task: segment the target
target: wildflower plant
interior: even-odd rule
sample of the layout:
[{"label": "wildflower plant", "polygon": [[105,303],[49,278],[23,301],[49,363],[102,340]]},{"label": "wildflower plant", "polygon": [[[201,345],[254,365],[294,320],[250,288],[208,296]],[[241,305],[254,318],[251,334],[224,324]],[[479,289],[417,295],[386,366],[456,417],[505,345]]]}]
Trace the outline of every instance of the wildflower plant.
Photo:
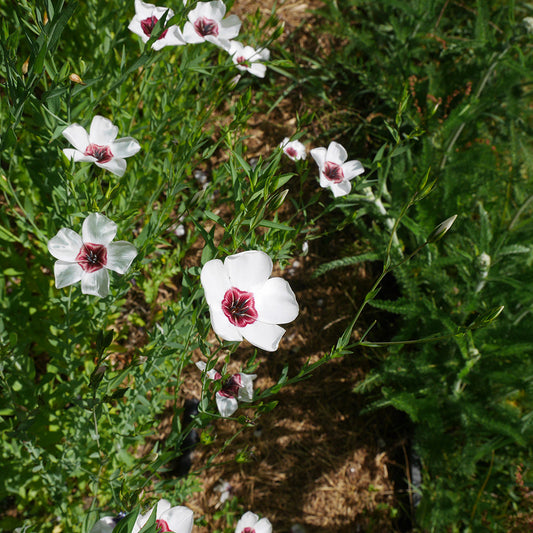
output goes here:
[{"label": "wildflower plant", "polygon": [[[446,9],[421,5],[418,18],[408,6],[395,6],[391,26],[382,23],[377,6],[363,2],[366,15],[351,26],[336,2],[328,2],[331,32],[350,39],[351,47],[333,47],[340,57],[294,57],[275,41],[284,32],[274,14],[264,22],[258,13],[243,20],[231,12],[231,2],[175,2],[166,6],[141,2],[48,0],[36,4],[24,0],[0,7],[0,206],[0,440],[0,501],[10,512],[0,517],[0,529],[118,533],[169,531],[190,533],[195,518],[186,503],[199,489],[196,472],[181,480],[172,470],[196,431],[208,447],[220,417],[230,418],[237,436],[275,408],[278,390],[308,378],[333,359],[359,354],[361,348],[391,350],[357,388],[370,394],[374,407],[393,406],[421,425],[415,437],[424,468],[424,494],[418,515],[424,527],[435,528],[453,521],[476,528],[498,499],[513,498],[502,479],[517,459],[528,461],[530,365],[521,354],[530,350],[530,188],[525,179],[531,158],[525,134],[530,112],[512,95],[523,90],[531,55],[500,6],[492,13],[480,3],[474,26],[466,9],[458,22],[476,38],[459,38],[453,47],[438,48],[447,71],[422,71],[437,52],[433,32],[442,33]],[[371,248],[358,255],[359,241],[316,269],[314,277],[366,261],[380,260],[380,272],[352,315],[339,317],[343,331],[330,349],[299,366],[287,363],[268,387],[259,386],[268,358],[286,359],[284,332],[313,310],[298,301],[299,283],[287,282],[286,266],[305,246],[311,261],[315,244],[325,248],[347,227]],[[276,128],[272,149],[255,154],[251,129],[255,112],[268,116],[294,90],[316,110],[348,93],[345,122],[328,123],[321,114],[302,113],[294,124]],[[377,341],[373,323],[352,336],[353,329],[370,306],[405,317],[391,341]],[[226,520],[225,530],[271,532],[271,520],[241,509]],[[185,381],[195,377],[198,412],[185,418]],[[395,301],[380,297],[382,283],[394,275],[403,294]],[[454,94],[452,81],[465,80],[470,69],[477,74],[472,93]],[[456,499],[448,506],[456,469],[470,509]],[[397,64],[416,66],[416,80],[398,80]],[[370,95],[383,124],[375,126],[373,116],[360,117]],[[219,444],[201,468],[209,468],[234,439]],[[306,158],[304,146],[284,135],[304,139],[319,170]],[[440,103],[432,92],[441,86],[452,97]],[[459,144],[463,134],[467,139],[488,138],[490,143]],[[462,72],[458,49],[473,63]],[[508,76],[493,82],[495,68],[506,69]],[[461,432],[463,447],[454,446],[453,431]],[[235,83],[235,69],[252,74]],[[511,146],[499,132],[506,123]],[[201,378],[195,364],[201,353],[203,364]],[[501,155],[492,149],[491,141],[505,148]],[[388,46],[391,33],[402,46]],[[463,169],[475,169],[466,181]],[[170,425],[160,423],[172,411]]]}]

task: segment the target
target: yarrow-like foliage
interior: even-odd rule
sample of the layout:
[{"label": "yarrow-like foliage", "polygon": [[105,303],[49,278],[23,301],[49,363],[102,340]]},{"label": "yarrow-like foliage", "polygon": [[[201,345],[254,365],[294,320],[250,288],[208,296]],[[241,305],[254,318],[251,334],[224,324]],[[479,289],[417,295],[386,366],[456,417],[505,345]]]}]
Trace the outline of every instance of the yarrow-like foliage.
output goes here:
[{"label": "yarrow-like foliage", "polygon": [[108,119],[98,115],[92,119],[89,134],[83,127],[76,123],[70,125],[61,133],[76,149],[64,149],[63,152],[68,159],[78,162],[82,161],[91,162],[119,176],[123,175],[126,169],[126,163],[125,158],[135,155],[141,148],[139,143],[133,137],[127,137],[116,139],[119,129]]},{"label": "yarrow-like foliage", "polygon": [[335,197],[347,195],[351,190],[350,180],[364,172],[364,166],[357,160],[346,161],[348,156],[346,151],[343,146],[336,142],[331,142],[327,149],[324,147],[315,148],[310,151],[311,156],[313,157],[319,168],[320,178],[320,186],[324,188],[330,187]]},{"label": "yarrow-like foliage", "polygon": [[108,269],[123,274],[127,271],[137,254],[136,248],[131,244],[125,241],[111,242],[117,233],[117,225],[104,215],[97,213],[91,213],[83,223],[81,236],[71,229],[63,228],[52,238],[48,242],[48,250],[57,260],[54,265],[55,283],[57,288],[62,288],[74,284],[81,280],[82,293],[103,297],[107,296],[109,292],[109,278]]},{"label": "yarrow-like foliage", "polygon": [[[165,7],[159,7],[139,0],[135,0],[135,14],[128,27],[131,31],[140,36],[145,44],[152,36],[152,32],[155,26],[167,11],[166,21],[174,16],[174,12],[170,9]],[[159,50],[166,46],[176,46],[186,44],[181,32],[177,25],[172,25],[165,28],[154,43],[151,44],[153,50]]]},{"label": "yarrow-like foliage", "polygon": [[[228,417],[232,415],[238,408],[238,401],[249,402],[253,401],[253,381],[257,376],[255,374],[235,373],[223,382],[221,390],[216,393],[216,402],[218,410],[221,416]],[[215,381],[222,379],[222,375],[212,368],[207,373],[208,378]],[[203,373],[206,369],[206,362],[197,362],[196,365]]]},{"label": "yarrow-like foliage", "polygon": [[257,77],[264,78],[266,73],[266,67],[262,62],[270,59],[270,51],[265,48],[257,50],[249,46],[245,46],[237,41],[231,41],[228,52],[231,56],[233,62],[239,70],[249,72]]},{"label": "yarrow-like foliage", "polygon": [[201,270],[201,281],[210,312],[211,323],[215,333],[225,340],[234,341],[248,340],[251,344],[267,351],[276,351],[285,330],[277,324],[289,323],[297,317],[299,310],[295,296],[287,281],[278,277],[270,278],[273,267],[272,259],[263,251],[248,251],[226,257],[224,261],[216,259],[207,262]]},{"label": "yarrow-like foliage", "polygon": [[285,137],[279,146],[288,157],[293,160],[299,160],[306,159],[307,154],[305,146],[301,142],[296,140],[292,141],[287,137]]}]

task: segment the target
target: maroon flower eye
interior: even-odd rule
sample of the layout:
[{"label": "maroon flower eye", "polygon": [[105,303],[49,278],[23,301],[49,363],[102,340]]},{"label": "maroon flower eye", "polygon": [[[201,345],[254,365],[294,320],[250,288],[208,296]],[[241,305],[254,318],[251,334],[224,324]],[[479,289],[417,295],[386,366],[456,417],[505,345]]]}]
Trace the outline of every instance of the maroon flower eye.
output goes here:
[{"label": "maroon flower eye", "polygon": [[250,527],[247,527],[242,530],[242,533],[255,533],[255,529],[254,529]]},{"label": "maroon flower eye", "polygon": [[240,374],[235,374],[230,377],[224,384],[222,388],[219,392],[219,394],[225,397],[230,398],[237,398],[239,390],[242,386],[242,380]]},{"label": "maroon flower eye", "polygon": [[99,163],[106,163],[113,159],[113,155],[109,147],[95,144],[90,144],[86,149],[84,155],[95,157]]},{"label": "maroon flower eye", "polygon": [[217,22],[211,19],[204,17],[199,17],[194,23],[195,30],[200,36],[205,37],[209,35],[216,37],[219,35],[219,31]]},{"label": "maroon flower eye", "polygon": [[222,301],[222,309],[225,315],[232,324],[238,327],[245,327],[246,325],[254,323],[258,319],[258,314],[255,308],[255,304],[253,294],[245,291],[242,291],[234,287],[227,290]]},{"label": "maroon flower eye", "polygon": [[75,259],[84,271],[90,273],[95,272],[103,268],[107,263],[107,250],[105,246],[100,244],[84,243]]},{"label": "maroon flower eye", "polygon": [[[158,21],[158,19],[154,16],[148,18],[141,21],[141,28],[146,36],[151,37],[152,32],[154,28]],[[160,36],[159,35],[158,40],[164,38],[166,35],[168,30],[164,30]]]},{"label": "maroon flower eye", "polygon": [[163,520],[158,519],[157,521],[156,519],[156,530],[160,533],[165,533],[169,532],[172,533],[172,531],[169,527],[167,522]]},{"label": "maroon flower eye", "polygon": [[342,182],[344,178],[344,174],[341,166],[338,164],[328,161],[327,161],[324,166],[323,172],[325,177],[330,181],[334,183],[338,183]]},{"label": "maroon flower eye", "polygon": [[297,156],[297,152],[295,148],[291,147],[287,147],[285,150],[286,154],[291,157],[293,157],[293,158]]}]

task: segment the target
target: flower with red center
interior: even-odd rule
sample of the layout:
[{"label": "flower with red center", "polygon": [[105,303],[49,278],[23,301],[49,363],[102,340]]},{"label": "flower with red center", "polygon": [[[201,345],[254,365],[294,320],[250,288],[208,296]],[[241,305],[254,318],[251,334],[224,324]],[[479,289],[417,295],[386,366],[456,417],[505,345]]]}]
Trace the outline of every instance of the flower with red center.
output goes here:
[{"label": "flower with red center", "polygon": [[76,123],[70,125],[61,133],[76,149],[67,148],[62,151],[67,158],[76,162],[81,161],[93,162],[98,166],[107,170],[119,176],[123,175],[126,169],[126,163],[125,158],[132,156],[140,150],[140,145],[133,137],[127,137],[116,139],[119,129],[108,119],[96,114],[91,123],[89,133],[81,126]]},{"label": "flower with red center", "polygon": [[364,166],[357,160],[346,161],[348,156],[346,151],[338,142],[331,142],[327,149],[323,147],[311,149],[310,153],[319,167],[320,177],[320,186],[325,188],[330,187],[335,197],[346,195],[351,191],[351,187],[350,180],[364,172]]},{"label": "flower with red center", "polygon": [[[167,13],[166,22],[174,16],[174,12],[170,9],[153,5],[139,0],[135,0],[135,15],[129,24],[128,29],[141,37],[144,44],[152,37],[152,33],[158,21]],[[181,31],[176,25],[172,25],[165,28],[151,45],[153,50],[159,50],[166,46],[176,46],[185,44]]]},{"label": "flower with red center", "polygon": [[216,259],[207,262],[202,268],[201,281],[210,312],[211,323],[215,333],[225,340],[234,341],[248,340],[251,344],[267,351],[276,351],[285,330],[277,324],[289,323],[296,318],[299,310],[295,296],[287,281],[278,277],[270,278],[273,266],[272,260],[266,253],[259,251],[248,251],[226,257],[224,261]]},{"label": "flower with red center", "polygon": [[293,160],[300,160],[305,159],[307,155],[305,146],[301,142],[296,140],[292,141],[287,137],[285,137],[279,146],[288,157]]},{"label": "flower with red center", "polygon": [[258,515],[252,512],[248,511],[241,518],[238,522],[234,533],[272,533],[272,525],[270,521],[266,518],[259,519]]},{"label": "flower with red center", "polygon": [[183,38],[188,43],[199,43],[208,41],[227,50],[230,46],[230,40],[234,38],[238,35],[240,29],[241,23],[240,19],[235,15],[231,15],[225,18],[226,8],[225,4],[220,0],[216,0],[208,2],[198,2],[195,8],[188,13],[188,19],[183,28]]},{"label": "flower with red center", "polygon": [[249,46],[245,46],[237,41],[231,41],[228,52],[232,58],[233,62],[240,71],[247,71],[256,76],[262,78],[266,75],[266,67],[261,61],[266,61],[270,58],[270,54],[269,50],[265,48],[257,50]]},{"label": "flower with red center", "polygon": [[[157,504],[155,509],[156,517],[156,531],[163,533],[171,532],[174,533],[191,533],[194,522],[193,511],[184,506],[174,506],[173,508],[168,500],[162,499]],[[145,525],[154,511],[153,507],[152,509],[143,515],[139,514],[133,527],[132,533],[138,533]]]},{"label": "flower with red center", "polygon": [[[221,389],[217,392],[215,397],[218,410],[221,416],[228,417],[232,415],[238,408],[238,401],[245,402],[249,402],[253,401],[253,381],[257,376],[253,374],[238,373],[232,375],[223,382]],[[209,379],[216,381],[222,379],[222,375],[215,370],[211,369],[205,373]],[[206,362],[197,362],[196,365],[202,372],[206,371]]]},{"label": "flower with red center", "polygon": [[108,269],[123,274],[127,271],[137,254],[136,248],[131,244],[125,241],[111,242],[116,234],[117,230],[117,225],[105,216],[97,213],[91,213],[83,223],[81,236],[73,230],[66,228],[60,229],[56,236],[48,241],[48,248],[50,252],[57,260],[54,265],[55,283],[57,288],[62,288],[81,281],[82,293],[103,297],[107,296],[109,291],[109,278]]}]

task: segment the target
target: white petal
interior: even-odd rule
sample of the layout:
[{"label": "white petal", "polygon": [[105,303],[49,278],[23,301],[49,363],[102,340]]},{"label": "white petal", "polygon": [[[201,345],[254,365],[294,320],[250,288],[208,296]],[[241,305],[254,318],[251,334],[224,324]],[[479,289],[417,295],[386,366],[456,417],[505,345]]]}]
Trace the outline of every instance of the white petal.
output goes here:
[{"label": "white petal", "polygon": [[158,501],[157,505],[156,514],[156,518],[158,519],[162,517],[162,514],[170,510],[172,506],[170,502],[166,499],[162,499]]},{"label": "white petal", "polygon": [[328,147],[327,151],[326,160],[332,162],[342,165],[347,158],[347,153],[343,146],[333,140]]},{"label": "white petal", "polygon": [[255,346],[266,351],[272,352],[277,350],[280,341],[286,329],[274,324],[269,324],[257,321],[242,328],[236,328],[243,337]]},{"label": "white petal", "polygon": [[203,372],[205,372],[207,366],[205,362],[201,361],[199,361],[195,363],[198,369],[199,369]]},{"label": "white petal", "polygon": [[180,533],[191,533],[194,522],[194,518],[193,511],[184,506],[175,506],[164,512],[159,518],[167,522],[168,526],[173,532]]},{"label": "white petal", "polygon": [[135,10],[137,15],[138,15],[141,21],[152,16],[152,13],[155,8],[155,5],[148,3],[143,2],[140,0],[135,0]]},{"label": "white petal", "polygon": [[83,153],[75,149],[70,149],[63,149],[64,154],[69,160],[77,162],[83,161],[88,162],[96,162],[97,160],[95,157],[86,155]]},{"label": "white petal", "polygon": [[259,518],[254,512],[248,511],[241,518],[238,522],[236,528],[235,533],[242,533],[242,530],[247,527],[253,527],[257,522]]},{"label": "white petal", "polygon": [[339,183],[330,183],[330,187],[334,195],[334,197],[338,197],[346,195],[350,193],[351,191],[351,185],[350,181],[346,180]]},{"label": "white petal", "polygon": [[130,22],[128,26],[128,29],[134,33],[141,37],[142,40],[145,44],[149,39],[149,38],[144,32],[141,26],[141,21],[142,19],[138,16],[136,15]]},{"label": "white petal", "polygon": [[76,283],[82,279],[83,270],[78,263],[68,262],[59,260],[55,262],[54,266],[55,284],[57,288],[62,288]]},{"label": "white petal", "polygon": [[243,337],[236,326],[230,323],[226,316],[224,314],[219,303],[218,309],[210,306],[210,318],[212,327],[216,334],[224,340],[231,341],[242,341]]},{"label": "white petal", "polygon": [[272,525],[270,521],[266,518],[263,518],[257,522],[254,526],[255,533],[272,533]]},{"label": "white petal", "polygon": [[48,249],[52,256],[59,260],[74,262],[76,257],[82,246],[82,240],[79,234],[68,228],[61,228],[55,236],[48,241]]},{"label": "white petal", "polygon": [[108,271],[104,268],[103,268],[95,272],[90,273],[84,271],[82,275],[81,282],[82,293],[102,297],[106,297],[109,292],[109,278]]},{"label": "white petal", "polygon": [[225,417],[229,417],[236,411],[238,407],[238,403],[236,399],[232,397],[230,398],[224,396],[217,392],[216,397],[216,401],[217,407],[221,416]]},{"label": "white petal", "polygon": [[105,163],[101,163],[97,162],[95,164],[100,167],[105,169],[120,177],[124,175],[127,165],[126,161],[124,159],[116,157]]},{"label": "white petal", "polygon": [[250,374],[240,373],[241,381],[241,386],[238,393],[238,401],[251,402],[253,399],[253,380],[258,376],[254,374]]},{"label": "white petal", "polygon": [[320,148],[315,148],[310,150],[310,153],[320,169],[322,169],[326,160],[326,156],[327,152],[326,148],[322,147],[318,147]]},{"label": "white petal", "polygon": [[228,53],[233,56],[237,55],[241,55],[243,54],[244,46],[238,41],[232,40],[230,43],[230,48],[228,49]]},{"label": "white petal", "polygon": [[323,188],[327,188],[331,186],[332,184],[332,182],[326,178],[323,172],[321,170],[319,177],[319,182],[321,187]]},{"label": "white petal", "polygon": [[203,267],[201,271],[201,282],[204,292],[206,300],[209,306],[221,309],[221,306],[224,295],[231,286],[227,272],[222,261],[218,259],[214,259],[207,262]]},{"label": "white petal", "polygon": [[137,140],[131,137],[126,137],[115,140],[110,146],[111,151],[114,157],[119,158],[124,158],[129,157],[135,155],[139,151],[141,147]]},{"label": "white petal", "polygon": [[255,299],[255,306],[258,316],[259,321],[271,324],[284,324],[292,321],[298,316],[299,308],[296,298],[288,282],[282,278],[276,277],[267,280],[260,290],[254,293]]},{"label": "white petal", "polygon": [[201,43],[205,41],[204,37],[200,36],[195,30],[193,24],[190,22],[186,22],[183,28],[182,33],[184,39],[186,43],[196,44]]},{"label": "white petal", "polygon": [[265,77],[266,72],[267,68],[264,64],[255,62],[257,63],[252,63],[249,69],[250,73],[258,77],[263,78]]},{"label": "white petal", "polygon": [[125,241],[117,241],[110,243],[107,247],[107,261],[106,268],[114,271],[120,274],[124,274],[129,268],[132,262],[138,254],[137,250],[133,244]]},{"label": "white petal", "polygon": [[219,23],[219,39],[226,39],[230,40],[238,36],[240,29],[242,23],[237,15],[230,15]]},{"label": "white petal", "polygon": [[354,160],[350,160],[352,161],[348,161],[342,165],[342,169],[344,176],[344,180],[350,180],[364,172],[364,168],[360,161]]},{"label": "white petal", "polygon": [[84,153],[89,144],[89,136],[84,128],[75,122],[74,124],[68,126],[62,133],[65,138],[78,150]]},{"label": "white petal", "polygon": [[118,127],[113,124],[110,120],[99,115],[96,115],[93,119],[90,128],[89,137],[90,143],[108,147],[115,139],[118,133]]},{"label": "white petal", "polygon": [[91,529],[89,533],[112,533],[113,529],[115,528],[116,524],[113,517],[104,517],[97,521]]},{"label": "white petal", "polygon": [[226,7],[224,3],[220,0],[214,0],[209,2],[198,2],[197,6],[192,10],[188,14],[189,19],[193,22],[200,17],[205,17],[219,21],[223,18],[226,11]]},{"label": "white petal", "polygon": [[225,258],[224,265],[228,274],[231,285],[241,290],[253,292],[258,289],[260,289],[269,277],[272,272],[273,264],[271,259],[265,252],[253,250],[239,253]]},{"label": "white petal", "polygon": [[82,238],[84,243],[89,243],[107,245],[112,241],[117,231],[117,225],[104,215],[97,213],[91,213],[84,221],[82,227]]},{"label": "white petal", "polygon": [[155,42],[154,45],[159,42],[163,43],[163,46],[177,46],[186,44],[186,43],[181,32],[177,26],[173,25],[168,28],[167,33],[165,37]]},{"label": "white petal", "polygon": [[213,44],[221,48],[227,52],[230,47],[231,40],[227,39],[209,35],[205,37],[205,41],[211,42]]}]

